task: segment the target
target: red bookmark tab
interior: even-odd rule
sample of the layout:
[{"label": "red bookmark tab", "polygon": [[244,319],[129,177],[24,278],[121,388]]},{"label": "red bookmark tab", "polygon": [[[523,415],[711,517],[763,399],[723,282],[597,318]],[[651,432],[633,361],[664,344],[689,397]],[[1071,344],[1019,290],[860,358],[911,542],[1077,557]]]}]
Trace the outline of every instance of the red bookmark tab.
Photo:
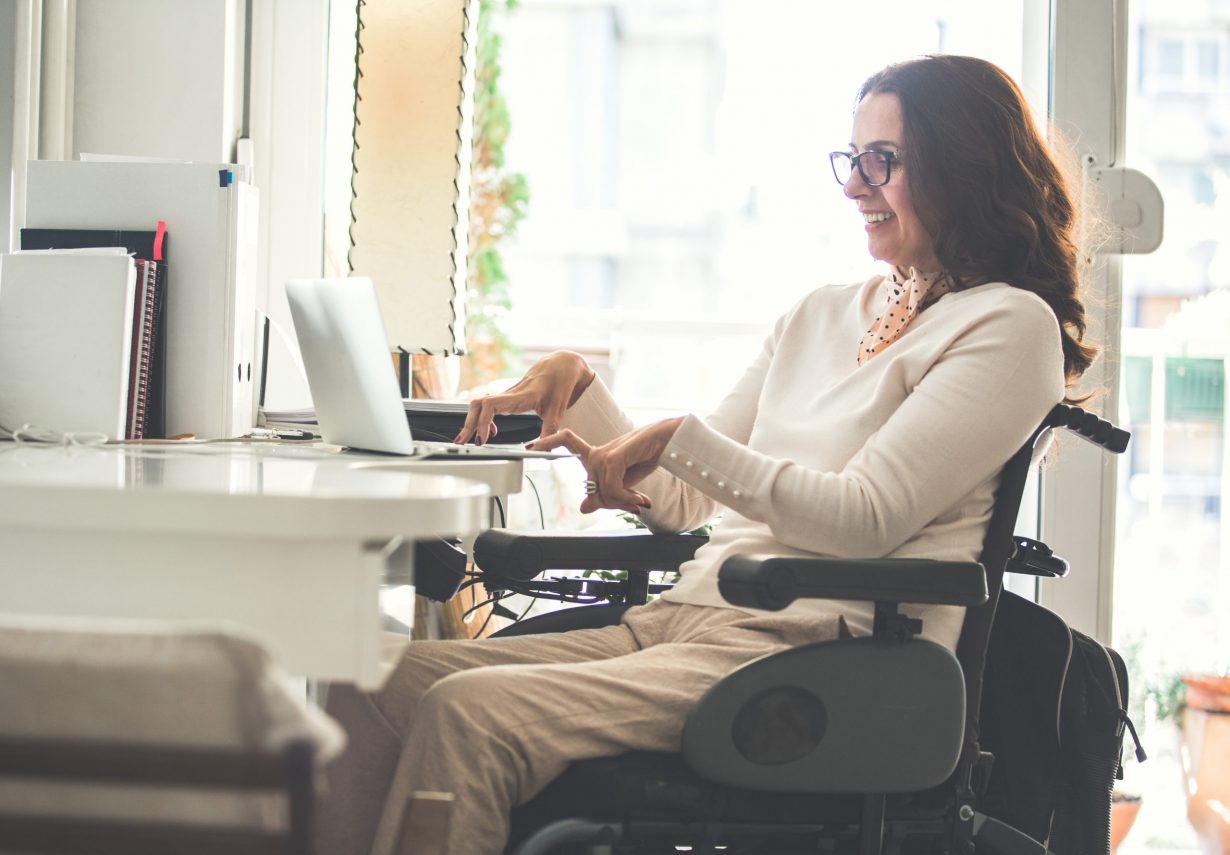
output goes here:
[{"label": "red bookmark tab", "polygon": [[154,261],[159,262],[163,262],[163,243],[166,231],[166,226],[165,221],[159,220],[157,224],[153,248]]}]

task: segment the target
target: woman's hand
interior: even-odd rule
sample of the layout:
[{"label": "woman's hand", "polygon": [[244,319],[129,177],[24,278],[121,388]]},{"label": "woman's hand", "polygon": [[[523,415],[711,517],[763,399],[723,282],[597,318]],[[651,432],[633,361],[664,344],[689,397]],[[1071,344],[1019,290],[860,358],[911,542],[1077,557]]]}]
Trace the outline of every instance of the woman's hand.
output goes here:
[{"label": "woman's hand", "polygon": [[544,357],[534,364],[520,380],[504,393],[486,396],[471,402],[464,425],[453,441],[461,445],[472,440],[481,446],[497,433],[493,419],[498,414],[534,412],[541,417],[543,424],[540,436],[556,433],[565,410],[573,405],[594,379],[595,373],[581,355],[568,351],[557,351]]},{"label": "woman's hand", "polygon": [[563,446],[578,456],[586,469],[592,488],[580,508],[584,514],[603,508],[613,508],[636,514],[653,506],[647,495],[632,489],[656,469],[663,452],[684,418],[677,417],[652,424],[627,433],[602,446],[592,446],[568,429],[549,435],[545,433],[530,445],[537,449],[550,449]]}]

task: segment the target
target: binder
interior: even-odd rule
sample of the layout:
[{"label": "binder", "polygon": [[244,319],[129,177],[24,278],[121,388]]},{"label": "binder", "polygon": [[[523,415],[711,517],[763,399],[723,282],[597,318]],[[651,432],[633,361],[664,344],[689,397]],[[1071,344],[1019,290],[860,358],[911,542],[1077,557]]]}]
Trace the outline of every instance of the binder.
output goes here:
[{"label": "binder", "polygon": [[255,386],[260,367],[255,355],[257,190],[243,181],[236,167],[228,164],[108,161],[30,161],[27,172],[26,225],[31,228],[141,230],[162,219],[175,237],[174,281],[166,305],[166,433],[173,435],[189,433],[204,437],[239,436],[256,425]]},{"label": "binder", "polygon": [[121,252],[106,255],[43,253],[4,255],[0,261],[0,424],[11,431],[28,423],[62,432],[93,432],[120,439],[126,434],[135,289],[135,267],[133,259]]},{"label": "binder", "polygon": [[[168,269],[169,235],[163,227],[149,230],[55,229],[23,228],[20,232],[20,245],[23,250],[101,247],[121,247],[141,260],[157,262],[151,265],[138,265],[136,316],[146,318],[151,325],[146,336],[141,328],[134,328],[134,353],[145,357],[144,362],[139,358],[132,360],[138,385],[130,384],[130,412],[139,424],[129,426],[128,438],[166,438],[166,314]],[[154,279],[147,283],[143,274],[149,271],[156,273]],[[152,296],[152,306],[145,306],[146,300]],[[142,346],[148,350],[143,355]]]}]

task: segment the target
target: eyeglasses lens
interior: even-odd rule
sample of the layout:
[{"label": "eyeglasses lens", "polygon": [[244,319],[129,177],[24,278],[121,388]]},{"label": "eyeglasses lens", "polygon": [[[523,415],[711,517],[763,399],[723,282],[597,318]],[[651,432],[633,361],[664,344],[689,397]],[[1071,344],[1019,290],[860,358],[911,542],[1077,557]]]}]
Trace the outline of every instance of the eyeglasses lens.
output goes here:
[{"label": "eyeglasses lens", "polygon": [[859,165],[860,171],[867,184],[877,186],[884,184],[888,178],[889,159],[884,153],[873,151],[867,151],[860,156]]},{"label": "eyeglasses lens", "polygon": [[853,169],[853,164],[851,156],[843,152],[835,152],[829,155],[834,175],[839,184],[844,186],[851,176]]}]

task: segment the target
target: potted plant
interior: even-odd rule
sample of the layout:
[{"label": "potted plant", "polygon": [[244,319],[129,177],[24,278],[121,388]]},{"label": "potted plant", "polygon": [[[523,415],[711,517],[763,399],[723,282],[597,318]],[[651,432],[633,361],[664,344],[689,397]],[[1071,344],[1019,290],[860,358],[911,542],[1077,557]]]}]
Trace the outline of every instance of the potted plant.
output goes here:
[{"label": "potted plant", "polygon": [[1132,827],[1140,810],[1142,800],[1140,795],[1124,793],[1116,790],[1112,799],[1110,854],[1115,855],[1120,845]]}]

